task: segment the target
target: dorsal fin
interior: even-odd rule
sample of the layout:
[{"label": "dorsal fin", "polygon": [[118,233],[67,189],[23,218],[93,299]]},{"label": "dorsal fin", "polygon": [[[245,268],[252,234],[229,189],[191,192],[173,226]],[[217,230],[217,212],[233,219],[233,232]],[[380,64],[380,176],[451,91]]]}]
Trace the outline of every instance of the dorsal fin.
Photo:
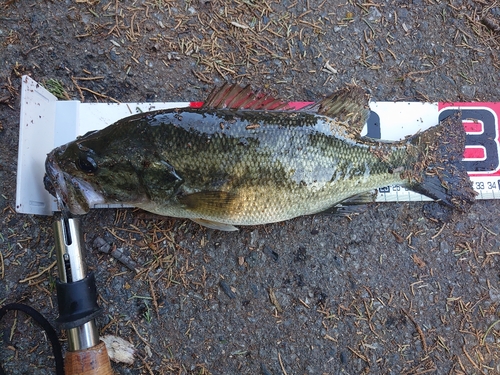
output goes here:
[{"label": "dorsal fin", "polygon": [[254,93],[249,84],[245,87],[235,84],[225,83],[221,88],[214,88],[206,100],[202,107],[204,109],[212,108],[213,109],[224,109],[222,108],[233,109],[260,110],[284,110],[289,109],[288,103],[279,99],[277,99],[268,94],[261,92]]},{"label": "dorsal fin", "polygon": [[315,112],[333,119],[350,134],[357,138],[360,134],[363,127],[366,123],[370,114],[370,110],[368,105],[369,95],[360,86],[351,85],[334,92],[324,99],[301,109],[303,111]]}]

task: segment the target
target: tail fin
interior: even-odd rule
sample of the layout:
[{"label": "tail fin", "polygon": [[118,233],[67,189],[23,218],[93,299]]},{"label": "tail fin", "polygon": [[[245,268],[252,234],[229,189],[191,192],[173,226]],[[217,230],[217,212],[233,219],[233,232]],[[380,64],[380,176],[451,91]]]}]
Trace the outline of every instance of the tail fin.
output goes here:
[{"label": "tail fin", "polygon": [[414,191],[439,201],[443,204],[464,212],[474,201],[477,194],[472,187],[472,183],[462,162],[465,145],[465,133],[460,114],[443,119],[440,124],[414,136],[410,140],[410,144],[414,146],[409,148],[410,153],[414,152],[417,161],[411,170],[403,173],[408,180],[407,187]]}]

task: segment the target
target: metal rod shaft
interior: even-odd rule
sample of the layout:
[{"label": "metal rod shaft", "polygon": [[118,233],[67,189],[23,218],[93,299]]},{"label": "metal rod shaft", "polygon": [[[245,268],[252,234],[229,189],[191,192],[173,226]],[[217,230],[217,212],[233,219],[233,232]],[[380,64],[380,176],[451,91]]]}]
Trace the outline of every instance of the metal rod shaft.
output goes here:
[{"label": "metal rod shaft", "polygon": [[55,222],[54,229],[56,241],[57,260],[59,277],[61,281],[66,283],[79,281],[85,278],[87,274],[87,268],[84,259],[83,249],[79,221],[74,218],[62,218]]},{"label": "metal rod shaft", "polygon": [[94,318],[92,320],[80,326],[73,328],[67,330],[68,342],[68,350],[73,351],[82,350],[90,348],[98,344],[99,342],[98,330]]},{"label": "metal rod shaft", "polygon": [[[83,251],[84,247],[78,219],[72,218],[68,218],[63,215],[60,220],[56,221],[54,225],[54,231],[56,242],[56,249],[59,278],[62,283],[73,283],[85,279],[87,275],[87,269]],[[68,340],[68,349],[71,351],[84,350],[96,346],[99,342],[99,335],[94,319],[91,320],[79,326],[67,330]]]}]

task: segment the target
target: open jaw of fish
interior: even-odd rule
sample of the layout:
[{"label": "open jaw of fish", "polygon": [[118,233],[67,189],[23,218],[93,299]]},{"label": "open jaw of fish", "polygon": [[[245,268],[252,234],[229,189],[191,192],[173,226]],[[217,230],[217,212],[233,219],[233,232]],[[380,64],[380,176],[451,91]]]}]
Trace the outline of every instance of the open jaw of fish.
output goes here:
[{"label": "open jaw of fish", "polygon": [[400,184],[452,207],[463,210],[474,201],[475,193],[461,160],[465,142],[465,133],[460,118],[452,117],[429,129],[399,142],[384,142],[361,136],[361,131],[369,115],[368,98],[364,90],[356,86],[349,86],[334,93],[322,100],[298,111],[290,109],[285,102],[263,94],[255,93],[248,87],[227,84],[212,92],[201,109],[185,108],[156,111],[127,117],[99,131],[90,133],[52,151],[46,159],[46,188],[54,195],[59,195],[73,214],[84,214],[97,203],[121,203],[138,207],[162,215],[190,219],[208,227],[224,230],[236,230],[235,225],[255,225],[287,220],[295,217],[334,209],[339,204],[359,204],[373,201],[373,189],[392,184]]}]

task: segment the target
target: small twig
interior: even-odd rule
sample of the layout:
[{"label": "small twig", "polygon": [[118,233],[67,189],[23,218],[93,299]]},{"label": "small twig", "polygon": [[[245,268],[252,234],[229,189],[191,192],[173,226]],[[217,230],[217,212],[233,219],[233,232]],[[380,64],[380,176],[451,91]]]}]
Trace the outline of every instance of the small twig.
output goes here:
[{"label": "small twig", "polygon": [[199,72],[198,72],[193,69],[192,72],[199,80],[205,83],[209,84],[213,84],[213,81],[205,76],[203,73]]},{"label": "small twig", "polygon": [[52,268],[57,264],[57,261],[54,261],[54,262],[42,271],[41,270],[38,274],[31,276],[19,281],[19,283],[23,283],[32,280],[41,276]]},{"label": "small twig", "polygon": [[419,71],[413,71],[406,74],[407,77],[410,77],[414,75],[421,74],[425,74],[430,73],[436,70],[442,66],[437,66],[431,69]]},{"label": "small twig", "polygon": [[303,299],[298,298],[299,302],[305,307],[309,309],[311,308],[307,303],[302,300]]},{"label": "small twig", "polygon": [[487,227],[483,224],[481,222],[481,226],[488,232],[494,236],[497,236],[498,234],[494,232]]},{"label": "small twig", "polygon": [[336,343],[338,343],[338,340],[337,340],[333,337],[327,334],[325,334],[324,338],[328,340],[332,341]]},{"label": "small twig", "polygon": [[459,356],[457,355],[454,356],[458,362],[460,367],[465,374],[466,372],[466,370]]},{"label": "small twig", "polygon": [[101,94],[93,90],[78,85],[77,80],[91,80],[88,78],[95,79],[100,79],[100,77],[87,77],[86,79],[82,77],[71,77],[73,83],[79,92],[82,103],[84,100],[83,92],[81,91],[86,91],[92,93],[92,94],[105,99],[108,99],[117,103],[121,103],[118,100],[103,94]]},{"label": "small twig", "polygon": [[4,270],[5,272],[4,265],[4,261],[2,252],[0,249],[0,279],[3,279],[4,277]]},{"label": "small twig", "polygon": [[158,351],[154,349],[150,343],[140,335],[137,329],[132,321],[129,321],[133,329],[139,338],[147,348],[148,346],[152,351],[156,352],[154,353],[160,357],[162,357],[162,354],[158,353]]},{"label": "small twig", "polygon": [[113,246],[100,237],[97,237],[93,243],[94,248],[106,254],[110,255],[131,270],[139,274],[140,270],[136,262],[131,258],[125,254],[123,252],[120,248],[118,248],[113,243]]},{"label": "small twig", "polygon": [[500,323],[500,320],[495,321],[493,324],[491,324],[485,333],[481,341],[481,345],[483,345],[485,344],[485,340],[487,336],[492,329],[496,324]]},{"label": "small twig", "polygon": [[104,76],[97,76],[93,77],[71,77],[74,78],[76,80],[90,81],[95,80],[104,79]]},{"label": "small twig", "polygon": [[352,352],[358,357],[369,364],[370,364],[370,363],[367,357],[362,354],[354,349],[348,346],[348,349]]},{"label": "small twig", "polygon": [[139,338],[144,344],[145,345],[149,347],[150,345],[139,333],[137,329],[132,321],[129,321],[133,329]]},{"label": "small twig", "polygon": [[149,285],[150,289],[150,292],[152,297],[153,305],[155,309],[156,314],[158,319],[160,319],[159,313],[159,309],[157,301],[155,292],[154,291],[153,284],[150,278],[148,278]]},{"label": "small twig", "polygon": [[10,334],[9,341],[12,342],[12,339],[16,331],[17,323],[17,310],[15,313],[15,317],[11,330]]},{"label": "small twig", "polygon": [[27,51],[22,54],[26,56],[32,51],[38,49],[38,48],[47,46],[49,44],[40,44],[40,45],[32,47],[32,48]]},{"label": "small twig", "polygon": [[437,233],[430,238],[433,239],[434,239],[440,235],[446,226],[446,223],[443,224],[443,225]]},{"label": "small twig", "polygon": [[480,372],[484,374],[484,373],[480,368],[475,362],[466,350],[464,345],[462,348],[464,353],[467,358],[475,368],[479,370]]},{"label": "small twig", "polygon": [[284,375],[287,375],[287,373],[283,364],[280,353],[278,350],[278,357],[280,365]]},{"label": "small twig", "polygon": [[402,308],[402,312],[411,320],[415,327],[422,343],[423,349],[426,354],[428,353],[428,350],[426,340],[424,334],[422,330],[418,324],[412,316],[406,310]]},{"label": "small twig", "polygon": [[145,359],[140,356],[138,356],[141,360],[148,371],[150,375],[154,375],[154,373],[149,365]]},{"label": "small twig", "polygon": [[137,264],[131,257],[124,254],[121,248],[116,248],[116,246],[113,246],[112,250],[110,251],[110,255],[116,259],[128,268],[133,271],[137,273],[139,273],[140,270]]},{"label": "small twig", "polygon": [[84,98],[85,100],[82,90],[80,88],[80,87],[77,83],[75,78],[73,77],[71,78],[73,83],[77,89],[80,95],[81,102],[84,102]]},{"label": "small twig", "polygon": [[120,103],[119,101],[113,98],[103,94],[101,94],[88,88],[84,87],[80,87],[80,89],[91,93],[102,98],[109,99],[116,102],[116,103]]}]

